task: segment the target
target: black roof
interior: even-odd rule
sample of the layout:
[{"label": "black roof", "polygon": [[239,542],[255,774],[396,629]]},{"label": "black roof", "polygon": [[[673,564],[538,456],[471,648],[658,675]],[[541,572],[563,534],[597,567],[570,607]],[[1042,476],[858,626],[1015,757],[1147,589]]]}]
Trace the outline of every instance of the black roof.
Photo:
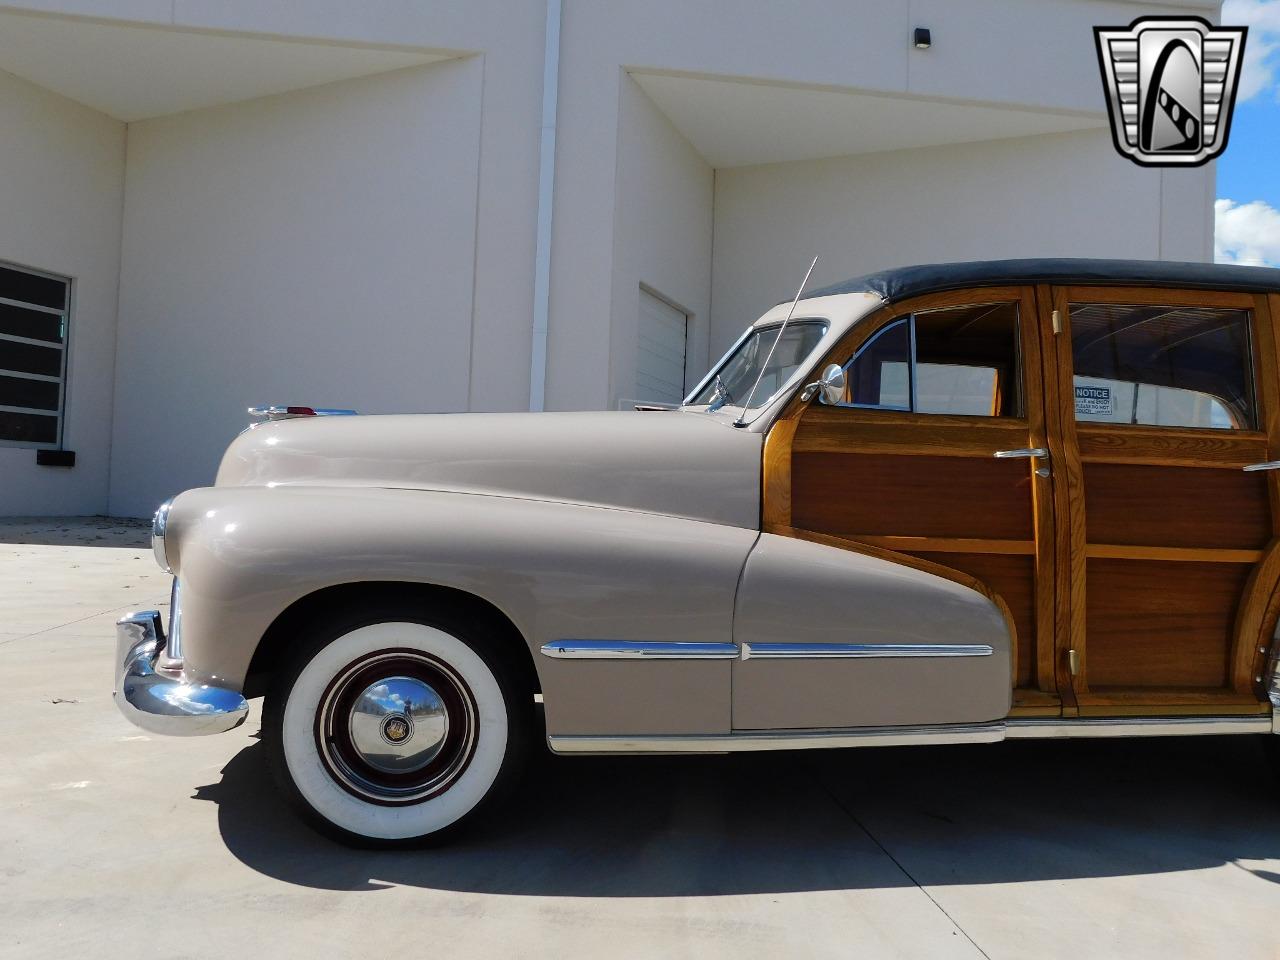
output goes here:
[{"label": "black roof", "polygon": [[1052,258],[960,262],[911,266],[892,269],[844,281],[805,294],[805,299],[857,292],[871,292],[890,302],[921,294],[978,286],[998,286],[1033,283],[1145,285],[1235,291],[1280,293],[1280,269],[1236,265],[1155,261]]}]

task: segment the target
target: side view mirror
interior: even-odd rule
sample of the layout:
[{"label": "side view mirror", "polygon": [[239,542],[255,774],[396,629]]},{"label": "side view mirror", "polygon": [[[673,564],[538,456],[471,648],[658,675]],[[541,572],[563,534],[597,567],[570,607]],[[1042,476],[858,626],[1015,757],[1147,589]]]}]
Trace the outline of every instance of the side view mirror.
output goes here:
[{"label": "side view mirror", "polygon": [[821,403],[829,405],[836,405],[842,402],[846,387],[846,380],[845,373],[842,367],[836,364],[830,364],[824,369],[821,379],[807,385],[804,389],[801,396],[802,402],[808,402],[816,393]]}]

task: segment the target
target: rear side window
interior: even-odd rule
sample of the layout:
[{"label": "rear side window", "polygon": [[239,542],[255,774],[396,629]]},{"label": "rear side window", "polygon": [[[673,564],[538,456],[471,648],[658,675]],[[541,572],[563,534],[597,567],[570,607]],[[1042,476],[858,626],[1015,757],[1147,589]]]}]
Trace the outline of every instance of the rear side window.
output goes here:
[{"label": "rear side window", "polygon": [[849,385],[847,405],[930,414],[1015,417],[1021,415],[1021,387],[1019,375],[1018,307],[1014,302],[954,307],[911,314],[892,321],[863,346],[845,368]]},{"label": "rear side window", "polygon": [[1249,311],[1241,309],[1081,303],[1070,305],[1076,420],[1082,422],[1215,429],[1256,429],[1257,421],[1251,359]]}]

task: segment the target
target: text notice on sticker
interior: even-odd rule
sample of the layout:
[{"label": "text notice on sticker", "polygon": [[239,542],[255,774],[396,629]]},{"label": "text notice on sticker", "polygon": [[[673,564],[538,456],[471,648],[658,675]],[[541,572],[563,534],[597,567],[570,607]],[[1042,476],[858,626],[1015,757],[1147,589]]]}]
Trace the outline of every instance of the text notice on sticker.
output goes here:
[{"label": "text notice on sticker", "polygon": [[1100,416],[1109,417],[1114,415],[1113,393],[1110,387],[1076,385],[1074,389],[1075,393],[1075,408],[1077,416]]}]

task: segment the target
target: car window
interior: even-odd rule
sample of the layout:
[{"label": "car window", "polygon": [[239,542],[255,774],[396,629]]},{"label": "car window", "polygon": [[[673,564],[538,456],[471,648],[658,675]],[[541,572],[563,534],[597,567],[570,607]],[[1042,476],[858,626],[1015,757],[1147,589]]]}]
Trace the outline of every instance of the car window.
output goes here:
[{"label": "car window", "polygon": [[971,305],[920,312],[895,319],[861,347],[845,367],[848,383],[846,405],[933,414],[984,416],[1021,416],[1018,338],[1018,306],[1014,303]]},{"label": "car window", "polygon": [[1078,422],[1218,429],[1255,429],[1256,413],[1250,360],[1249,311],[1237,309],[1157,306],[1132,304],[1071,303],[1070,316],[1074,370],[1074,412]]},{"label": "car window", "polygon": [[846,366],[847,388],[847,400],[850,405],[902,410],[910,410],[910,393],[909,370],[911,351],[911,330],[909,318],[900,318],[878,331],[858,352]]},{"label": "car window", "polygon": [[[801,319],[790,321],[782,333],[782,324],[753,328],[740,342],[697,392],[684,402],[692,404],[713,404],[719,394],[730,404],[744,404],[755,386],[753,406],[760,406],[776,393],[801,366],[826,333],[829,325],[825,320]],[[768,366],[761,374],[761,367],[767,359]]]}]

